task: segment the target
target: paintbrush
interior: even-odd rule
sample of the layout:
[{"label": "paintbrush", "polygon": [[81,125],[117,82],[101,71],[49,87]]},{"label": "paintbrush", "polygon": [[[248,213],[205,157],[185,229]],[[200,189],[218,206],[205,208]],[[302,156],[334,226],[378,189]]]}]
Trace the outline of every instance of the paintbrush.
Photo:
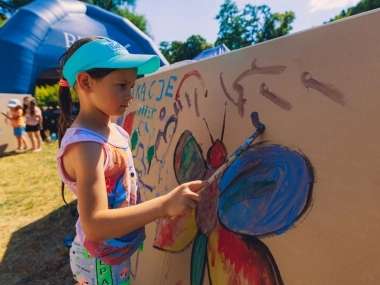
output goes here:
[{"label": "paintbrush", "polygon": [[[222,175],[227,168],[245,151],[253,142],[265,129],[265,125],[260,122],[258,117],[258,113],[256,112],[252,112],[251,114],[251,118],[252,124],[256,127],[256,131],[239,147],[234,152],[223,165],[221,165],[207,181],[208,181],[209,185]],[[205,190],[208,186],[204,186],[197,191],[195,192],[199,194]]]},{"label": "paintbrush", "polygon": [[[256,112],[252,112],[251,114],[251,118],[252,124],[256,127],[256,131],[239,147],[234,152],[223,165],[221,165],[207,181],[209,185],[210,184],[220,177],[224,172],[244,151],[248,149],[248,148],[253,142],[265,129],[266,128],[264,124],[262,124],[259,120],[258,113]],[[208,185],[201,188],[194,192],[198,193],[198,194],[202,193],[206,188],[207,190]],[[173,216],[172,219],[173,219],[177,216]]]}]

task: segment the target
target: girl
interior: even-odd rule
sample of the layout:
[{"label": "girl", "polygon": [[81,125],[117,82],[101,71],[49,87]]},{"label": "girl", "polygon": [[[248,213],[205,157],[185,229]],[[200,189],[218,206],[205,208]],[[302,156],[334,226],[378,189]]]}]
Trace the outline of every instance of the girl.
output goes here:
[{"label": "girl", "polygon": [[25,136],[25,129],[24,114],[23,109],[19,100],[17,99],[10,99],[7,105],[8,108],[9,106],[10,112],[10,116],[4,112],[1,113],[10,121],[14,131],[14,135],[16,136],[18,144],[18,148],[14,151],[17,153],[25,152],[27,148],[27,144]]},{"label": "girl", "polygon": [[41,109],[37,106],[35,98],[31,96],[27,96],[23,98],[24,104],[24,109],[26,117],[26,131],[32,144],[32,152],[40,152],[42,149],[41,144],[42,146],[42,139],[40,133],[41,128],[42,130],[42,125],[43,119]]},{"label": "girl", "polygon": [[[129,258],[142,244],[145,237],[144,226],[149,223],[163,216],[174,216],[191,212],[200,200],[197,190],[205,186],[207,182],[197,181],[182,184],[163,196],[141,203],[140,194],[137,188],[137,178],[129,142],[129,135],[121,128],[109,121],[111,116],[117,117],[122,116],[132,99],[131,90],[138,75],[154,72],[159,68],[158,56],[129,54],[125,48],[115,41],[105,38],[94,37],[81,39],[74,43],[60,59],[62,74],[59,92],[60,111],[59,130],[59,141],[60,147],[57,158],[58,167],[63,181],[77,197],[79,217],[76,226],[76,235],[70,251],[70,264],[77,284],[129,284],[130,266]],[[72,121],[70,86],[76,91],[81,106],[79,114]]]}]

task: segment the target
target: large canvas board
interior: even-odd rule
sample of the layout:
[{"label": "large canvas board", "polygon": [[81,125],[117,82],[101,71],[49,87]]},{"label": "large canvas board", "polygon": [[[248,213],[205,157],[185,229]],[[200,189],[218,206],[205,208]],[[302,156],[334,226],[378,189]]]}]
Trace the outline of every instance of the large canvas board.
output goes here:
[{"label": "large canvas board", "polygon": [[202,193],[203,201],[194,215],[162,219],[148,225],[144,250],[134,256],[132,262],[133,284],[168,284],[172,285],[209,284],[379,284],[380,247],[378,241],[380,234],[379,186],[380,98],[379,64],[380,60],[380,11],[376,10],[366,14],[235,51],[200,62],[173,65],[137,81],[134,91],[134,99],[124,118],[117,121],[129,132],[143,201],[165,194],[182,182],[193,179],[206,179],[238,148],[257,130],[250,115],[257,113],[260,121],[266,128],[249,149],[240,156],[209,189]]}]

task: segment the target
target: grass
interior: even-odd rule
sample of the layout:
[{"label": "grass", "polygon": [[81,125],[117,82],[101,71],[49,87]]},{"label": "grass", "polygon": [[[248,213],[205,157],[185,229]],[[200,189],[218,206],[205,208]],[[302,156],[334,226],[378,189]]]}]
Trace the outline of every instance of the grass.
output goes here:
[{"label": "grass", "polygon": [[62,241],[65,236],[75,234],[75,223],[77,218],[71,214],[74,208],[75,198],[69,190],[65,187],[65,197],[69,205],[65,205],[61,197],[61,182],[58,172],[55,159],[58,147],[57,142],[46,143],[43,146],[43,151],[39,153],[28,152],[0,157],[0,274],[0,284],[31,284],[64,284],[74,284],[69,265],[69,257]]}]

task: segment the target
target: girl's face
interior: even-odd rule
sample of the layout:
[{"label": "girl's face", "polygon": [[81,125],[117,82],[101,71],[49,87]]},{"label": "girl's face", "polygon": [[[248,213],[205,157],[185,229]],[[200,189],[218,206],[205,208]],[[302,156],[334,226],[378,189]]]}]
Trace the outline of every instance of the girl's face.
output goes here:
[{"label": "girl's face", "polygon": [[23,100],[23,104],[27,105],[28,106],[29,106],[31,99],[27,97],[28,98],[24,98]]},{"label": "girl's face", "polygon": [[104,113],[110,116],[119,116],[123,115],[126,109],[132,101],[132,93],[131,91],[135,83],[137,77],[135,69],[121,69],[112,72],[106,76],[100,79],[95,80],[91,80],[92,95],[91,95],[93,104]]}]

